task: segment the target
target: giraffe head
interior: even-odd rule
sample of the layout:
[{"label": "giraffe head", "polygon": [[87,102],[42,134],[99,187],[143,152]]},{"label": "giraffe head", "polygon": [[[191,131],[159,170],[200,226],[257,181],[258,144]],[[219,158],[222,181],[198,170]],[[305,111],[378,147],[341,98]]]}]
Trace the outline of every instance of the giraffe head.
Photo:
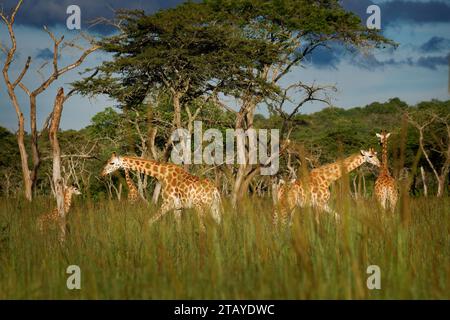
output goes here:
[{"label": "giraffe head", "polygon": [[81,195],[81,193],[77,187],[73,185],[68,187],[67,187],[65,191],[65,192],[70,194]]},{"label": "giraffe head", "polygon": [[104,175],[110,174],[119,169],[126,166],[123,161],[122,158],[123,157],[117,156],[115,152],[113,152],[111,157],[108,161],[104,167],[102,171],[101,176],[106,176]]},{"label": "giraffe head", "polygon": [[362,150],[361,149],[361,154],[364,158],[364,161],[373,165],[380,167],[380,162],[378,158],[377,157],[377,152],[372,148],[371,147],[368,151]]},{"label": "giraffe head", "polygon": [[387,130],[382,130],[381,133],[376,133],[376,135],[379,139],[380,140],[380,144],[385,144],[387,143],[387,139],[389,138],[391,134],[386,131]]}]

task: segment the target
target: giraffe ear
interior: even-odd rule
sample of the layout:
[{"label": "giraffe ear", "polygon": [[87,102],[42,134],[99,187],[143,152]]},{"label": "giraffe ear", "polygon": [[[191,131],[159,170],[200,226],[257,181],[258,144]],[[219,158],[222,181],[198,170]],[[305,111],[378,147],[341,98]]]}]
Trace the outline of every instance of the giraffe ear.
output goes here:
[{"label": "giraffe ear", "polygon": [[376,136],[379,138],[381,138],[381,134],[377,133],[376,132]]},{"label": "giraffe ear", "polygon": [[387,133],[386,135],[386,139],[390,137],[391,133]]},{"label": "giraffe ear", "polygon": [[362,150],[360,150],[361,155],[363,155],[363,157],[366,153],[366,151]]}]

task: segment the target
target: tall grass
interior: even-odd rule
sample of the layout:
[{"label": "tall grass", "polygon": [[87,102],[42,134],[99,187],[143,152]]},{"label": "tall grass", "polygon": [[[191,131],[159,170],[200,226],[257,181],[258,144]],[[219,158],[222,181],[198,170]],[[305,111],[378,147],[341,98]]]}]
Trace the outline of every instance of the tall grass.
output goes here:
[{"label": "tall grass", "polygon": [[[448,197],[443,199],[429,198],[408,199],[411,219],[408,224],[401,223],[399,211],[393,215],[381,212],[372,199],[353,200],[347,199],[334,205],[342,213],[342,220],[338,225],[331,216],[321,214],[320,224],[316,224],[311,209],[296,212],[292,227],[284,230],[274,230],[271,221],[271,203],[269,199],[254,198],[245,201],[238,210],[232,210],[226,201],[222,226],[216,226],[212,220],[208,220],[206,234],[199,233],[199,224],[193,211],[184,211],[181,230],[176,229],[174,215],[169,214],[154,226],[148,226],[147,221],[157,208],[114,201],[87,202],[77,198],[68,218],[70,232],[64,245],[59,244],[56,229],[41,235],[36,228],[36,218],[53,206],[52,200],[41,198],[31,204],[11,199],[2,199],[0,203],[0,299],[129,299],[312,299],[426,299],[431,298],[450,299],[450,201]],[[73,263],[81,268],[81,290],[68,290],[66,286],[66,268]],[[381,269],[381,290],[369,290],[366,285],[368,265],[378,265]]]}]

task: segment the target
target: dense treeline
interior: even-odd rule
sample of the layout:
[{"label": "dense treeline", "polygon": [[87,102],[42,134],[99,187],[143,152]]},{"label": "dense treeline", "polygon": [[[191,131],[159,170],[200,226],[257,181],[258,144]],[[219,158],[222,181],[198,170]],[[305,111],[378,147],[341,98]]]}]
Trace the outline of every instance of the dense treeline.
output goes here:
[{"label": "dense treeline", "polygon": [[[290,136],[290,146],[281,156],[281,163],[277,178],[292,177],[298,170],[301,157],[300,150],[304,150],[309,169],[333,161],[340,157],[372,147],[380,151],[375,133],[385,129],[392,133],[390,148],[390,167],[395,176],[400,179],[411,178],[411,195],[423,194],[423,181],[419,168],[423,166],[429,193],[434,194],[437,188],[437,182],[430,167],[419,147],[419,132],[406,116],[425,124],[429,115],[448,119],[450,101],[443,102],[437,101],[422,102],[416,106],[409,106],[397,98],[385,103],[373,103],[367,106],[347,109],[332,107],[310,114],[299,114],[293,120],[294,126]],[[145,156],[148,151],[148,140],[149,128],[156,130],[154,152],[163,152],[165,142],[170,134],[170,100],[161,99],[160,104],[151,108],[145,105],[126,111],[108,108],[94,116],[88,126],[80,130],[68,130],[60,132],[64,176],[83,190],[84,196],[90,198],[108,197],[117,198],[127,192],[121,173],[110,178],[100,179],[99,172],[112,151],[127,155]],[[0,128],[0,163],[1,181],[0,188],[2,196],[18,196],[22,189],[21,185],[20,158],[14,134],[4,128]],[[425,147],[433,164],[439,172],[445,166],[446,158],[442,148],[448,147],[448,138],[445,125],[436,121],[427,127],[424,133]],[[200,112],[198,120],[203,121],[204,130],[210,127],[231,128],[234,122],[235,114],[224,110],[211,103]],[[51,169],[50,146],[45,134],[40,137],[43,163],[36,190],[37,195],[51,195]],[[225,194],[230,192],[231,178],[221,166],[212,169],[205,165],[193,165],[188,169],[194,173],[208,176],[215,180]],[[372,183],[377,173],[376,169],[365,166],[351,174],[355,189],[366,189],[366,197],[371,194]],[[255,117],[255,128],[279,128],[282,120],[277,114],[266,116],[259,114]],[[251,193],[260,195],[267,193],[273,180],[267,177],[255,178],[250,188]],[[144,177],[134,176],[135,180],[145,196],[149,200],[155,182]],[[364,178],[365,183],[364,188],[356,187]],[[448,193],[448,171],[445,189]],[[403,139],[402,132],[406,133]]]}]

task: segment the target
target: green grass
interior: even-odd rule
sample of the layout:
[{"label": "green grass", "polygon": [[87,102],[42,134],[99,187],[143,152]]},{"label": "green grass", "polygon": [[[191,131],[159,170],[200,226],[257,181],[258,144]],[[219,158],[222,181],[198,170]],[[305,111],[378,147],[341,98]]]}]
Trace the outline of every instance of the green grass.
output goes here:
[{"label": "green grass", "polygon": [[[430,198],[405,199],[403,208],[394,215],[382,214],[372,200],[349,200],[335,206],[343,213],[343,222],[336,226],[335,220],[323,213],[320,225],[315,224],[311,210],[296,213],[292,228],[282,231],[274,230],[271,223],[271,202],[267,199],[254,198],[245,202],[239,210],[233,211],[226,202],[223,223],[219,228],[210,218],[207,224],[208,231],[205,235],[198,233],[199,227],[194,211],[184,211],[181,230],[177,231],[173,214],[169,214],[158,224],[151,227],[145,224],[156,209],[143,206],[111,201],[87,202],[77,198],[69,217],[70,233],[63,247],[58,243],[56,230],[41,235],[35,227],[36,218],[54,205],[51,199],[38,199],[32,204],[10,199],[0,200],[0,299],[182,299],[431,299],[450,299],[450,198]],[[67,290],[66,285],[66,267],[72,263],[81,267],[81,290]],[[381,267],[381,290],[368,290],[366,268],[373,264]]]}]

